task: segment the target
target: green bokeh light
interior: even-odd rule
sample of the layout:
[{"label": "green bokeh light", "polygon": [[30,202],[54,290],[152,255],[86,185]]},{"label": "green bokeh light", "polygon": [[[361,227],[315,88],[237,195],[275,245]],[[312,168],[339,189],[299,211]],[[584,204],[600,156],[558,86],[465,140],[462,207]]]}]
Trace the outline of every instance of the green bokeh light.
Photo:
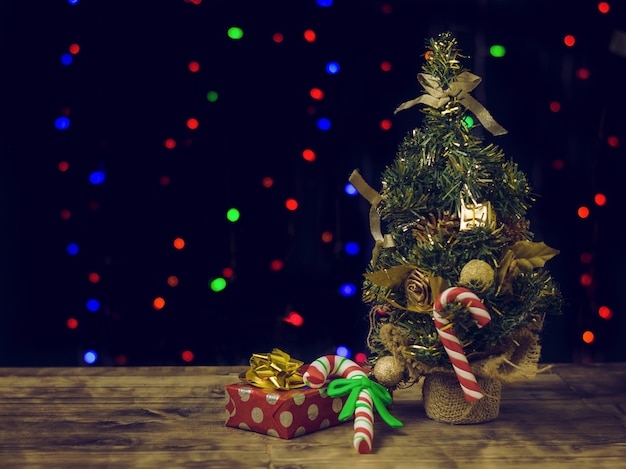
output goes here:
[{"label": "green bokeh light", "polygon": [[241,39],[243,36],[243,31],[240,27],[233,26],[228,29],[228,33],[229,38],[236,40]]},{"label": "green bokeh light", "polygon": [[219,277],[210,281],[210,286],[211,290],[215,292],[219,292],[225,289],[226,285],[226,281],[223,277]]},{"label": "green bokeh light", "polygon": [[499,58],[505,56],[506,52],[506,50],[504,46],[495,44],[497,45],[492,45],[490,48],[490,54],[494,57]]},{"label": "green bokeh light", "polygon": [[238,209],[234,208],[230,208],[227,212],[226,216],[229,221],[234,223],[234,222],[238,221],[240,217],[240,213]]},{"label": "green bokeh light", "polygon": [[467,115],[465,115],[462,119],[463,122],[467,128],[472,128],[474,125],[474,120],[471,116]]},{"label": "green bokeh light", "polygon": [[217,92],[213,90],[212,90],[207,93],[206,97],[209,102],[213,102],[217,101],[218,97],[219,97]]}]

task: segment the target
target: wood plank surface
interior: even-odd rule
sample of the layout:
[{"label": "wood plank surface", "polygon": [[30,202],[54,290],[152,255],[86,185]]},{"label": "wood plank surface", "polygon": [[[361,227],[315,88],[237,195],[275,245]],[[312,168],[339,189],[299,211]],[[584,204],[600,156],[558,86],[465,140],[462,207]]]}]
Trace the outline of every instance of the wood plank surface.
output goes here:
[{"label": "wood plank surface", "polygon": [[403,428],[390,428],[376,416],[373,454],[359,455],[352,447],[352,422],[289,440],[285,440],[225,426],[225,385],[237,382],[243,367],[146,367],[8,368],[0,369],[0,468],[56,467],[97,468],[318,468],[323,465],[333,468],[501,468],[626,468],[626,362],[587,365],[558,364],[530,381],[504,385],[499,417],[494,421],[476,425],[450,425],[429,420],[423,409],[420,383],[395,393],[391,413],[405,423]]}]

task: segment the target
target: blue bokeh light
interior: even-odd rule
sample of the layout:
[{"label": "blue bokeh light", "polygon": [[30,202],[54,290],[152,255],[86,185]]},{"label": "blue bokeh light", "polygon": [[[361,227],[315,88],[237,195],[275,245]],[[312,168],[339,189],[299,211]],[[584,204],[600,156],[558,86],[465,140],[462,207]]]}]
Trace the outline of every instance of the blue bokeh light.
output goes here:
[{"label": "blue bokeh light", "polygon": [[358,192],[356,188],[350,183],[347,183],[344,187],[344,191],[347,195],[352,196],[354,196],[358,194]]},{"label": "blue bokeh light", "polygon": [[67,253],[73,256],[79,253],[79,246],[75,243],[69,243],[66,248]]},{"label": "blue bokeh light", "polygon": [[327,118],[319,118],[317,122],[317,127],[321,130],[325,131],[330,129],[331,127],[331,121]]},{"label": "blue bokeh light", "polygon": [[347,242],[345,246],[345,252],[349,255],[356,255],[360,252],[360,248],[358,244],[354,242]]},{"label": "blue bokeh light", "polygon": [[89,299],[86,303],[86,307],[88,311],[93,312],[97,312],[100,308],[100,302],[96,299]]},{"label": "blue bokeh light", "polygon": [[60,117],[55,120],[55,127],[59,130],[66,130],[70,125],[70,120],[68,117],[62,116],[64,117]]},{"label": "blue bokeh light", "polygon": [[346,358],[350,358],[351,354],[351,352],[348,347],[340,345],[336,349],[336,355],[338,355]]},{"label": "blue bokeh light", "polygon": [[87,350],[84,354],[83,358],[84,362],[91,365],[92,364],[96,362],[98,358],[98,355],[96,351],[92,350]]},{"label": "blue bokeh light", "polygon": [[340,286],[339,291],[340,295],[346,297],[350,297],[355,295],[357,291],[357,289],[355,285],[350,283],[347,283]]},{"label": "blue bokeh light", "polygon": [[316,0],[317,5],[321,7],[328,7],[332,6],[333,2],[333,0]]},{"label": "blue bokeh light", "polygon": [[71,65],[73,61],[73,57],[72,54],[68,53],[65,53],[61,55],[61,59],[60,60],[63,65],[67,66]]},{"label": "blue bokeh light", "polygon": [[331,62],[327,63],[325,68],[327,73],[330,74],[336,74],[340,71],[340,67],[339,63],[335,62]]},{"label": "blue bokeh light", "polygon": [[90,183],[96,185],[103,183],[105,181],[106,177],[105,173],[101,171],[93,171],[89,176]]}]

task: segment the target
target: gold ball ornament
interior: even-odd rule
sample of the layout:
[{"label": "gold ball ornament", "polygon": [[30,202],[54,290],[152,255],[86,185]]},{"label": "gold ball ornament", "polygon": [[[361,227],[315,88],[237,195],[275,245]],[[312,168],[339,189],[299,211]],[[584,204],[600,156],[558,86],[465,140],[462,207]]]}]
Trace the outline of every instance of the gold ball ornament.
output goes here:
[{"label": "gold ball ornament", "polygon": [[459,281],[459,285],[483,291],[493,285],[495,274],[494,270],[487,262],[476,259],[472,259],[461,270]]},{"label": "gold ball ornament", "polygon": [[403,379],[404,373],[404,369],[396,360],[393,356],[383,356],[378,359],[375,364],[373,370],[374,378],[375,376],[377,382],[388,388],[393,388]]}]

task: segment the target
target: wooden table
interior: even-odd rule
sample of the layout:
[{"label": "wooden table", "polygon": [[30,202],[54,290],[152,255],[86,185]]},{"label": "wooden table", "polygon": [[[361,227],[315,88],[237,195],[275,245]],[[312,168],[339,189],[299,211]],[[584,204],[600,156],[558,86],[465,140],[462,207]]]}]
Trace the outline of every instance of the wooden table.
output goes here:
[{"label": "wooden table", "polygon": [[0,368],[0,468],[57,467],[97,468],[101,467],[166,468],[362,468],[464,468],[473,469],[538,467],[545,468],[626,468],[626,363],[584,365],[559,364],[530,381],[504,386],[500,414],[495,421],[477,425],[448,425],[429,420],[423,411],[420,384],[395,393],[392,413],[406,424],[403,428],[392,429],[379,418],[375,422],[374,453],[360,456],[351,446],[353,430],[351,422],[289,440],[285,440],[225,426],[225,385],[236,382],[242,367],[32,368]]}]

